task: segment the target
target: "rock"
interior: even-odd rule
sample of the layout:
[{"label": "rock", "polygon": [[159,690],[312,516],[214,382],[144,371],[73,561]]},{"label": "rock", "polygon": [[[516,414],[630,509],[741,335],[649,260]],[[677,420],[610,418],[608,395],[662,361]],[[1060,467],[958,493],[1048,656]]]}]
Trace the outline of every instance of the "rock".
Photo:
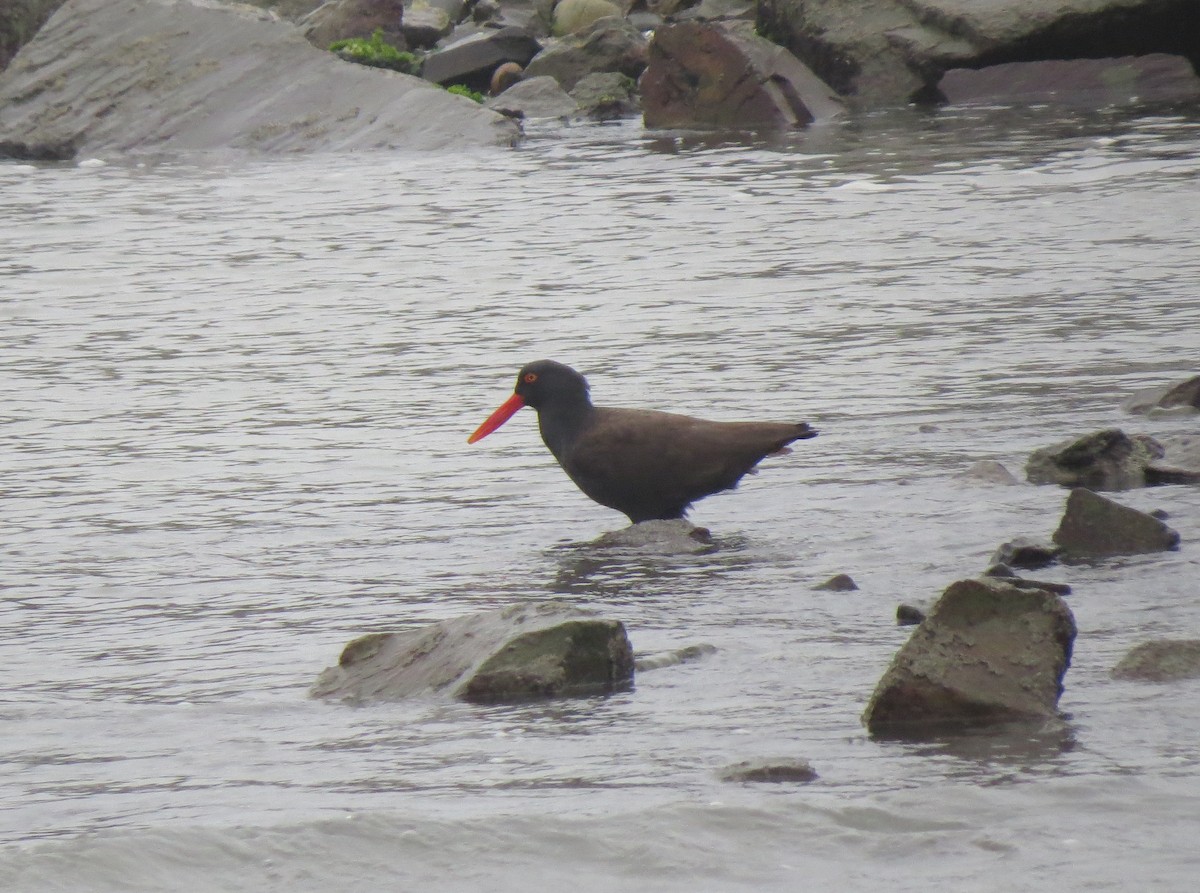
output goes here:
[{"label": "rock", "polygon": [[1200,484],[1200,435],[1169,435],[1161,438],[1159,442],[1164,452],[1163,457],[1148,463],[1145,469],[1146,482],[1151,485],[1172,484]]},{"label": "rock", "polygon": [[551,33],[557,37],[581,33],[589,28],[599,19],[612,17],[620,20],[622,14],[621,7],[609,0],[561,0],[554,6]]},{"label": "rock", "polygon": [[578,110],[578,105],[558,84],[553,78],[547,76],[524,79],[510,87],[500,95],[490,99],[485,103],[488,107],[507,114],[527,118],[559,118],[574,115]]},{"label": "rock", "polygon": [[8,155],[50,149],[62,154],[237,149],[265,152],[339,151],[396,148],[417,149],[510,144],[520,133],[514,123],[491,111],[464,103],[410,76],[343,62],[330,53],[312,48],[294,26],[245,15],[225,7],[207,7],[177,0],[140,4],[102,0],[68,0],[0,76],[0,143]]},{"label": "rock", "polygon": [[480,34],[431,53],[426,57],[421,73],[425,79],[444,86],[461,84],[479,92],[487,92],[494,70],[502,64],[513,62],[527,69],[530,61],[541,49],[540,44],[526,29],[515,27],[508,27]]},{"label": "rock", "polygon": [[1043,61],[1005,63],[978,69],[950,69],[939,81],[937,88],[943,99],[951,103],[1061,103],[1102,107],[1138,102],[1193,101],[1200,99],[1200,80],[1184,57],[1165,54],[1102,59],[1050,59]]},{"label": "rock", "polygon": [[820,777],[806,760],[789,758],[773,760],[759,760],[739,762],[724,768],[719,774],[721,781],[747,783],[757,782],[774,783],[809,783]]},{"label": "rock", "polygon": [[841,106],[833,91],[791,54],[736,23],[695,24],[681,23],[658,29],[650,46],[649,63],[641,82],[645,124],[649,128],[756,129],[787,130],[840,114]]},{"label": "rock", "polygon": [[415,631],[373,634],[350,642],[343,651],[337,666],[323,670],[310,693],[313,697],[334,698],[355,702],[400,699],[419,695],[442,694],[473,702],[506,702],[551,697],[593,695],[631,688],[635,666],[631,647],[622,623],[563,603],[546,602],[513,605],[503,609],[446,620]]},{"label": "rock", "polygon": [[1165,53],[1187,57],[1195,67],[1200,57],[1200,31],[1195,0],[990,0],[866,0],[857,4],[842,0],[760,0],[758,31],[793,51],[823,79],[861,108],[901,105],[914,100],[942,99],[938,84],[950,69],[979,69],[997,63],[1108,57]]},{"label": "rock", "polygon": [[406,10],[402,26],[403,37],[409,47],[425,49],[432,48],[443,38],[451,33],[454,23],[446,10],[423,2],[414,4]]},{"label": "rock", "polygon": [[896,619],[897,625],[917,625],[924,621],[927,613],[917,606],[906,604],[897,605],[896,614]]},{"label": "rock", "polygon": [[757,14],[757,0],[701,0],[698,4],[675,14],[672,18],[675,22],[691,21],[703,22],[741,20],[753,24]]},{"label": "rock", "polygon": [[670,651],[647,655],[635,658],[635,669],[639,673],[671,666],[675,666],[696,661],[715,653],[717,649],[710,644],[702,643]]},{"label": "rock", "polygon": [[594,120],[611,120],[634,116],[640,113],[636,90],[636,83],[626,75],[615,72],[599,72],[584,76],[569,93],[578,104],[581,114]]},{"label": "rock", "polygon": [[1156,640],[1139,644],[1126,653],[1112,671],[1111,675],[1118,679],[1157,682],[1167,682],[1200,677],[1200,640]]},{"label": "rock", "polygon": [[847,574],[837,574],[822,583],[812,588],[817,591],[825,590],[832,591],[853,591],[859,588],[851,576]]},{"label": "rock", "polygon": [[952,583],[902,647],[880,681],[863,716],[870,733],[919,735],[944,729],[1053,717],[1071,655],[1076,628],[1070,609],[1059,596],[1039,589],[1023,590],[999,580],[971,579]]},{"label": "rock", "polygon": [[553,76],[566,91],[571,92],[582,79],[591,74],[606,72],[620,73],[636,81],[646,67],[648,56],[648,39],[626,20],[606,18],[598,21],[590,28],[582,33],[565,37],[551,44],[531,61],[526,71],[527,76]]},{"label": "rock", "polygon": [[1065,512],[1053,537],[1054,542],[1063,548],[1064,556],[1071,559],[1085,559],[1173,550],[1179,548],[1180,536],[1176,531],[1150,515],[1122,505],[1084,488],[1073,489],[1067,500]]},{"label": "rock", "polygon": [[1005,486],[1019,485],[1020,481],[1002,464],[993,460],[978,460],[967,469],[958,475],[960,479]]},{"label": "rock", "polygon": [[1011,568],[1034,569],[1044,568],[1055,563],[1062,550],[1060,546],[1037,542],[1021,536],[1001,545],[992,556],[991,561]]},{"label": "rock", "polygon": [[1122,403],[1122,409],[1133,414],[1144,414],[1155,416],[1177,414],[1193,414],[1200,410],[1200,374],[1178,383],[1150,388],[1136,392]]},{"label": "rock", "polygon": [[655,520],[640,522],[618,530],[604,533],[593,541],[593,545],[602,548],[631,548],[650,553],[669,554],[707,553],[715,549],[710,529],[695,526],[685,519],[669,520]]},{"label": "rock", "polygon": [[401,28],[404,12],[402,0],[334,0],[317,8],[300,23],[306,37],[313,46],[326,51],[334,41],[350,38],[370,39],[377,28],[381,30],[384,41],[400,50],[408,48]]},{"label": "rock", "polygon": [[1119,429],[1107,429],[1037,450],[1031,454],[1026,466],[1026,477],[1033,484],[1055,484],[1067,487],[1084,487],[1095,490],[1121,490],[1146,486],[1146,465],[1165,455],[1161,444],[1146,435],[1129,436]]},{"label": "rock", "polygon": [[22,0],[22,2],[11,2],[0,4],[0,70],[4,69],[22,46],[31,39],[57,8],[62,4],[63,0]]}]

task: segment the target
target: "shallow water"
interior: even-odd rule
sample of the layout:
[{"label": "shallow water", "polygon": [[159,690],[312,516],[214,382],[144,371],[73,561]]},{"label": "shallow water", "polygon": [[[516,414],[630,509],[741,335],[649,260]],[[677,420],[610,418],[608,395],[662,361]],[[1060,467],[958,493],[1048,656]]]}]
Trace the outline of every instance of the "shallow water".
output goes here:
[{"label": "shallow water", "polygon": [[[7,226],[0,237],[0,424],[6,457],[0,476],[0,670],[0,890],[321,890],[375,880],[396,889],[524,889],[531,880],[590,890],[998,889],[1190,890],[1200,863],[1200,689],[1111,681],[1107,672],[1130,645],[1151,637],[1200,637],[1200,489],[1171,486],[1120,495],[1130,506],[1166,509],[1184,541],[1181,551],[1044,572],[1066,583],[1080,631],[1062,702],[1066,731],[921,744],[871,741],[858,720],[877,678],[909,632],[893,624],[898,601],[929,601],[951,581],[977,573],[1004,539],[1053,531],[1065,492],[964,482],[955,476],[977,459],[998,459],[1018,475],[1030,449],[1110,424],[1157,435],[1196,431],[1196,418],[1130,419],[1117,406],[1133,390],[1195,374],[1200,319],[1200,118],[1170,109],[1083,115],[978,110],[863,118],[772,143],[644,134],[629,125],[534,133],[521,149],[460,155],[272,159],[192,158],[71,166],[0,165]],[[464,438],[510,392],[516,368],[544,356],[585,370],[597,401],[733,418],[808,419],[823,433],[692,513],[718,540],[714,554],[676,555],[591,545],[625,520],[579,495],[542,447],[530,412],[472,448]],[[349,638],[526,599],[567,598],[624,619],[639,653],[708,642],[718,650],[704,660],[642,674],[633,693],[508,708],[425,702],[355,708],[308,701],[305,690]],[[733,785],[717,780],[721,766],[755,757],[807,757],[821,777],[809,786]],[[811,590],[839,571],[859,581],[855,593]]]}]

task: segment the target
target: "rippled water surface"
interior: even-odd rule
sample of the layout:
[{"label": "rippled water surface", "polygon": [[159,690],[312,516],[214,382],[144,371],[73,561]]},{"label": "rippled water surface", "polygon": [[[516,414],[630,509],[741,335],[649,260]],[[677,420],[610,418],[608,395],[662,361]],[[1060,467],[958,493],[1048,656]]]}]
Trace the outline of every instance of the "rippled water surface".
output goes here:
[{"label": "rippled water surface", "polygon": [[[1128,890],[1191,890],[1200,862],[1200,689],[1111,681],[1108,670],[1131,645],[1150,637],[1200,637],[1200,490],[1176,486],[1121,494],[1130,506],[1166,509],[1184,541],[1179,552],[1044,572],[1069,584],[1080,633],[1062,701],[1067,729],[1019,739],[972,738],[924,745],[872,741],[858,716],[907,630],[893,624],[898,601],[929,601],[951,581],[977,573],[1004,539],[1049,536],[1063,507],[1062,490],[964,482],[956,476],[978,459],[997,459],[1018,474],[1030,449],[1110,424],[1157,435],[1196,431],[1196,418],[1133,419],[1117,408],[1128,392],[1200,372],[1200,119],[1172,111],[1090,117],[981,111],[861,119],[772,144],[652,136],[624,126],[535,133],[521,149],[457,155],[185,160],[42,167],[0,165],[6,221],[0,237],[0,670],[0,890],[326,890],[373,882],[387,889],[525,889],[531,881],[588,890]],[[692,513],[720,546],[712,555],[676,555],[591,544],[625,520],[578,494],[542,446],[531,411],[471,448],[464,438],[510,392],[517,367],[547,356],[587,372],[597,401],[732,418],[809,419],[823,434]],[[350,638],[529,599],[567,598],[624,620],[639,653],[709,643],[708,659],[642,674],[633,693],[508,708],[421,702],[356,708],[309,701],[306,688]],[[736,786],[716,777],[727,763],[761,757],[806,757],[821,777],[808,786]],[[850,572],[862,588],[845,594],[811,589],[834,573]]]}]

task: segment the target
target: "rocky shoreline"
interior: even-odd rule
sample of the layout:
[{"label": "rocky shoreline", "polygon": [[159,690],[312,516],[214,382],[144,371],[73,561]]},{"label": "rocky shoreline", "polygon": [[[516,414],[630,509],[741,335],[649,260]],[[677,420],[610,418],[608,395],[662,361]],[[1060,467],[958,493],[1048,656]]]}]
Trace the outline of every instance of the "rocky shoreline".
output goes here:
[{"label": "rocky shoreline", "polygon": [[[1062,102],[1092,107],[1144,101],[1200,104],[1200,7],[1190,0],[1009,0],[984,5],[966,0],[758,0],[351,0],[265,0],[252,4],[170,0],[139,3],[96,0],[29,0],[0,15],[0,157],[53,160],[106,152],[238,149],[271,152],[421,149],[510,144],[521,138],[521,119],[641,118],[650,129],[789,130],[856,111],[941,102]],[[373,38],[409,60],[407,73],[347,63],[328,49],[336,40]],[[434,85],[487,99],[471,105]]]}]

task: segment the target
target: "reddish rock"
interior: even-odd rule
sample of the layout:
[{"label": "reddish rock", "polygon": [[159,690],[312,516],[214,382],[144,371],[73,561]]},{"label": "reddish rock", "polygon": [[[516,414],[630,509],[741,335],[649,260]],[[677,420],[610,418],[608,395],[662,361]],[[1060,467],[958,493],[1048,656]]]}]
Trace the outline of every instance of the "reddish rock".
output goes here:
[{"label": "reddish rock", "polygon": [[775,45],[738,23],[681,23],[658,29],[650,46],[650,60],[641,82],[645,125],[654,128],[745,129],[791,129],[838,115],[843,107],[832,90],[788,51]]}]

